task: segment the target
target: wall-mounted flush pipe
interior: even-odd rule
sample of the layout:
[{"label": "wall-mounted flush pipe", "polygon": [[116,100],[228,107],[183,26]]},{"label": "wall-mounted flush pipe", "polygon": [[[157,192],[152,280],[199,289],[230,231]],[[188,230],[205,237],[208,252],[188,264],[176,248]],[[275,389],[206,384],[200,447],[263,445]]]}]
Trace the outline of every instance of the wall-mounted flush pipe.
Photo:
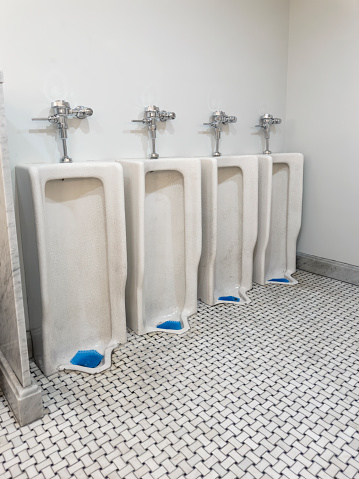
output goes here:
[{"label": "wall-mounted flush pipe", "polygon": [[173,112],[168,112],[160,109],[153,105],[145,108],[144,113],[144,118],[139,120],[132,120],[132,122],[139,122],[147,125],[150,133],[152,148],[152,152],[149,156],[150,159],[156,159],[160,156],[156,152],[156,121],[161,121],[163,122],[168,120],[172,120],[176,118],[176,114]]},{"label": "wall-mounted flush pipe", "polygon": [[265,149],[263,153],[266,154],[271,154],[271,152],[269,149],[270,130],[271,126],[277,124],[281,124],[282,119],[278,118],[273,118],[272,114],[265,114],[260,117],[260,124],[255,126],[261,128],[262,128],[264,132],[265,144]]},{"label": "wall-mounted flush pipe", "polygon": [[57,100],[51,103],[51,107],[55,113],[46,118],[32,118],[33,121],[48,121],[51,123],[56,123],[58,128],[60,132],[60,137],[62,141],[63,151],[63,156],[60,160],[60,162],[67,163],[71,163],[72,159],[68,156],[67,147],[67,140],[68,118],[74,118],[83,119],[93,114],[93,110],[90,108],[82,106],[78,106],[72,110],[68,101],[61,100]]},{"label": "wall-mounted flush pipe", "polygon": [[238,120],[236,116],[230,116],[226,115],[224,111],[215,111],[212,116],[212,121],[208,123],[204,123],[203,125],[208,125],[214,128],[215,132],[215,151],[213,154],[214,157],[218,157],[222,155],[219,151],[219,143],[221,135],[221,126],[230,123],[234,123]]}]

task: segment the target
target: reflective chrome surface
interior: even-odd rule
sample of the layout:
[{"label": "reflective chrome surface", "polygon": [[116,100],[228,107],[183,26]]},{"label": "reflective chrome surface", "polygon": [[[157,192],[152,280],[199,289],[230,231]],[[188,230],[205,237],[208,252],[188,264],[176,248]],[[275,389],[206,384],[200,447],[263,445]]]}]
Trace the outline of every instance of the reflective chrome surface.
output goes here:
[{"label": "reflective chrome surface", "polygon": [[62,141],[63,151],[63,156],[59,162],[68,163],[72,162],[72,159],[68,156],[66,139],[67,141],[68,118],[74,118],[83,119],[93,114],[93,110],[90,108],[82,106],[78,106],[72,110],[68,101],[62,100],[57,100],[51,103],[51,108],[53,109],[54,115],[51,115],[46,118],[32,118],[33,121],[48,121],[51,123],[56,123],[58,128],[60,132],[60,137]]},{"label": "reflective chrome surface", "polygon": [[156,159],[160,156],[156,152],[156,121],[164,122],[168,120],[173,120],[176,118],[176,114],[173,112],[168,112],[164,110],[160,110],[157,106],[152,105],[145,108],[144,113],[144,118],[139,120],[132,120],[132,122],[138,122],[147,125],[150,133],[151,142],[152,146],[152,151],[149,156],[150,159]]},{"label": "reflective chrome surface", "polygon": [[281,124],[282,119],[278,118],[274,118],[271,114],[263,114],[260,118],[260,124],[255,126],[264,129],[265,147],[264,154],[271,154],[271,152],[269,149],[270,129],[272,125]]},{"label": "reflective chrome surface", "polygon": [[212,116],[212,121],[208,123],[203,123],[203,125],[207,125],[213,127],[215,131],[215,136],[216,142],[215,147],[215,151],[213,154],[213,156],[217,157],[222,155],[219,151],[219,142],[221,134],[221,125],[225,125],[229,123],[234,123],[238,120],[236,116],[230,116],[226,115],[224,111],[215,111]]}]

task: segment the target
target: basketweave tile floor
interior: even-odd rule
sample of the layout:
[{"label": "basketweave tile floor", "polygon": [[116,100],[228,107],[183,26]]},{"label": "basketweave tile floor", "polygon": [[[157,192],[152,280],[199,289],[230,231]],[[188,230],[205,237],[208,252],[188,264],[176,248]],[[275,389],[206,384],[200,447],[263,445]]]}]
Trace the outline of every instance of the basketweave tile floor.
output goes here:
[{"label": "basketweave tile floor", "polygon": [[252,303],[244,307],[225,305],[209,307],[199,302],[199,313],[190,320],[191,330],[183,336],[156,333],[140,337],[130,333],[128,343],[114,352],[112,369],[95,376],[72,372],[54,374],[46,379],[34,364],[31,370],[43,389],[44,418],[22,428],[18,426],[3,396],[0,405],[0,478],[124,478],[128,479],[191,478],[359,478],[359,287],[303,272],[297,272],[298,286],[269,285],[264,287],[255,285],[250,294]]}]

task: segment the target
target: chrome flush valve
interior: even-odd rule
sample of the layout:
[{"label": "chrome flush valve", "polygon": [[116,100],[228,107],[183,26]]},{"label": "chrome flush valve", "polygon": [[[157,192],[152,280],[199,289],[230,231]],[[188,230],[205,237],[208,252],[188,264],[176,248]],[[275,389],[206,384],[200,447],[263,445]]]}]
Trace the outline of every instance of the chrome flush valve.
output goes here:
[{"label": "chrome flush valve", "polygon": [[271,152],[269,149],[270,129],[272,125],[281,124],[282,120],[279,118],[275,118],[270,114],[265,114],[260,117],[260,124],[255,126],[261,128],[264,130],[265,143],[265,149],[263,153],[266,154],[271,154]]},{"label": "chrome flush valve", "polygon": [[176,114],[173,112],[168,112],[160,109],[153,105],[145,108],[144,113],[144,118],[139,120],[132,120],[132,122],[139,122],[147,125],[149,130],[152,144],[152,152],[149,156],[150,159],[156,159],[160,156],[156,152],[156,121],[164,122],[168,120],[173,120],[176,118]]},{"label": "chrome flush valve", "polygon": [[62,141],[63,149],[63,156],[60,160],[60,162],[67,163],[71,163],[72,159],[68,156],[67,151],[67,146],[66,139],[67,141],[68,118],[74,118],[83,119],[93,114],[93,110],[90,108],[82,106],[78,106],[72,110],[68,101],[62,100],[57,100],[51,103],[51,107],[53,110],[54,114],[46,118],[32,118],[33,121],[48,121],[51,123],[56,123],[58,128],[60,131],[60,137]]},{"label": "chrome flush valve", "polygon": [[220,111],[215,111],[212,116],[212,121],[208,123],[204,123],[204,125],[208,125],[214,128],[215,132],[216,145],[215,146],[215,151],[212,156],[218,157],[222,155],[219,151],[219,143],[221,132],[221,125],[225,125],[229,123],[234,123],[238,120],[236,116],[229,116],[224,113],[226,112]]}]

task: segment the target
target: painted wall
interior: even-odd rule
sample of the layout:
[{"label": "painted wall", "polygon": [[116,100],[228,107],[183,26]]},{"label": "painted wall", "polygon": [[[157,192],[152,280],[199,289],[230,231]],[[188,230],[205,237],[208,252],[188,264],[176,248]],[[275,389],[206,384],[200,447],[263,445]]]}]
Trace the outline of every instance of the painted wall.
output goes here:
[{"label": "painted wall", "polygon": [[[55,127],[47,123],[32,122],[31,117],[48,116],[51,100],[66,99],[74,106],[85,105],[93,108],[94,116],[84,121],[72,120],[69,132],[69,153],[75,161],[98,160],[147,156],[149,146],[147,130],[130,120],[140,118],[144,107],[151,104],[176,112],[177,120],[159,125],[158,151],[162,157],[210,155],[213,147],[213,133],[201,123],[208,121],[213,110],[223,108],[229,115],[238,115],[238,122],[225,130],[221,144],[222,153],[235,154],[260,152],[263,147],[262,137],[254,127],[260,115],[268,110],[285,120],[289,0],[183,0],[179,1],[159,0],[64,0],[59,4],[45,0],[10,0],[2,5],[0,20],[1,65],[5,78],[5,96],[12,166],[26,162],[56,162],[60,156],[60,145]],[[273,151],[282,151],[284,144],[284,128],[278,128],[271,144]]]},{"label": "painted wall", "polygon": [[359,266],[359,186],[359,96],[358,92],[359,78],[359,0],[291,0],[290,13],[286,145],[287,151],[301,151],[305,156],[303,224],[297,251]]},{"label": "painted wall", "polygon": [[356,184],[359,171],[356,133],[359,121],[359,59],[356,51],[359,40],[359,1],[355,0],[197,0],[170,1],[166,0],[102,0],[64,0],[56,11],[49,0],[12,0],[4,3],[0,20],[1,66],[5,75],[5,100],[12,167],[22,162],[57,161],[61,154],[56,128],[48,123],[32,122],[31,116],[48,116],[50,101],[65,97],[73,106],[84,104],[94,108],[94,116],[87,120],[72,120],[69,132],[69,152],[75,161],[98,160],[146,156],[149,148],[148,133],[141,125],[130,123],[131,119],[140,118],[144,107],[152,103],[177,113],[176,121],[159,125],[158,150],[162,157],[210,155],[214,144],[213,133],[202,125],[217,107],[238,116],[238,123],[225,128],[221,144],[222,153],[258,153],[263,147],[262,136],[254,127],[263,112],[268,111],[284,120],[271,139],[272,151],[299,151],[305,154],[305,181],[303,223],[298,248],[301,252],[359,265],[357,206],[359,202],[359,190]]}]

